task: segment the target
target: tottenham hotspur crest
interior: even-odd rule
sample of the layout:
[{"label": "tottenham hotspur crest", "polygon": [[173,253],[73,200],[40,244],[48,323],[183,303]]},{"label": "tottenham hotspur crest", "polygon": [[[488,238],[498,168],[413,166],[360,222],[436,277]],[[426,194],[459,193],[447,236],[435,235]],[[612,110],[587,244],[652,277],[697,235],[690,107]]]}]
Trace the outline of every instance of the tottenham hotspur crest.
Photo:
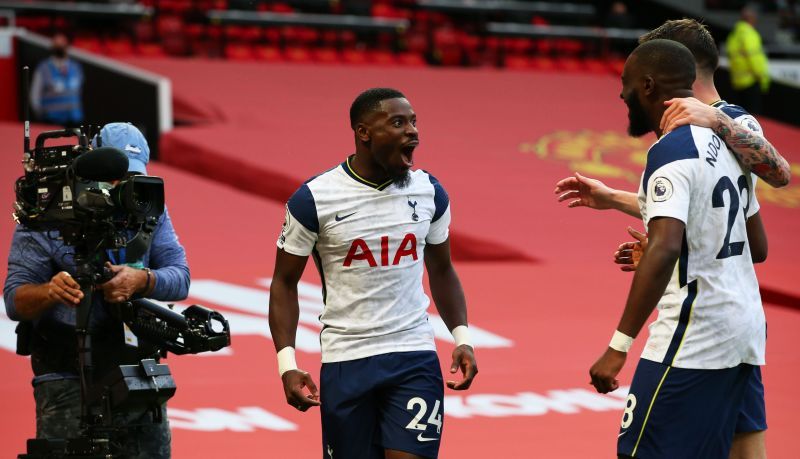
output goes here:
[{"label": "tottenham hotspur crest", "polygon": [[412,208],[412,213],[411,217],[413,221],[418,221],[419,217],[417,213],[416,214],[416,209],[417,201],[412,202],[409,197],[408,201],[408,205]]}]

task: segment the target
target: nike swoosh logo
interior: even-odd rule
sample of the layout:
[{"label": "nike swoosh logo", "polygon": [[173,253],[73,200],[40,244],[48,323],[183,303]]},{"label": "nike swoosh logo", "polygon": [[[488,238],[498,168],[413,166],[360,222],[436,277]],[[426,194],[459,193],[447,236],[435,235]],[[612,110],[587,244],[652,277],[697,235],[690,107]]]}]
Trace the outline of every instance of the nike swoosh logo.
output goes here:
[{"label": "nike swoosh logo", "polygon": [[435,441],[440,439],[436,437],[432,438],[424,437],[422,433],[420,433],[417,438],[418,440],[418,441],[422,442]]},{"label": "nike swoosh logo", "polygon": [[350,214],[342,216],[341,217],[337,214],[335,217],[335,221],[339,222],[357,213],[357,211]]},{"label": "nike swoosh logo", "polygon": [[618,439],[619,438],[626,434],[627,433],[629,432],[627,431],[625,431],[621,433],[618,435]]}]

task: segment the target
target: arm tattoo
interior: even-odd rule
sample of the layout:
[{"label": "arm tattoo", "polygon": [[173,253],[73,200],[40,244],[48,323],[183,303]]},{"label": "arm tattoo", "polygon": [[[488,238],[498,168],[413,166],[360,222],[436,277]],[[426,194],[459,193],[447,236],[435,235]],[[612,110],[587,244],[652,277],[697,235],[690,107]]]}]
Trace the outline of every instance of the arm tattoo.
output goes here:
[{"label": "arm tattoo", "polygon": [[741,125],[720,110],[717,114],[717,123],[713,130],[718,135],[724,140],[739,163],[747,170],[751,171],[770,185],[774,187],[781,187],[788,184],[791,176],[791,172],[789,164],[765,138]]}]

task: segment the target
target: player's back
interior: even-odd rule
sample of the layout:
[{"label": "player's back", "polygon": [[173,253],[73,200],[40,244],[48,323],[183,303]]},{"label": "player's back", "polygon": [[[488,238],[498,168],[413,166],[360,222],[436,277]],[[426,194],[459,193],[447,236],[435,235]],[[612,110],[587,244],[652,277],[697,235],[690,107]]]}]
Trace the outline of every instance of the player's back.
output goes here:
[{"label": "player's back", "polygon": [[743,363],[762,364],[765,336],[764,316],[747,238],[746,220],[757,211],[757,202],[753,195],[753,178],[744,172],[722,140],[709,129],[695,126],[683,126],[661,138],[649,151],[647,168],[643,176],[640,200],[644,199],[643,216],[646,225],[654,217],[672,217],[683,221],[686,226],[682,250],[670,283],[659,305],[659,319],[650,326],[651,337],[642,357],[683,368],[727,368]]}]

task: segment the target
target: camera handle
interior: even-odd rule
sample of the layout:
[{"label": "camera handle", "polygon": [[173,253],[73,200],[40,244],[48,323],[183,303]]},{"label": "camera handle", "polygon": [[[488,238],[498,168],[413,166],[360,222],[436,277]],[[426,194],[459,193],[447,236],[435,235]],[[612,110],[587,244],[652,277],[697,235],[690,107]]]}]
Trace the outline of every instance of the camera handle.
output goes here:
[{"label": "camera handle", "polygon": [[76,274],[75,279],[80,286],[83,296],[76,310],[76,328],[81,407],[81,425],[86,426],[93,423],[88,403],[89,390],[93,380],[91,335],[89,333],[89,322],[93,298],[93,293],[96,274],[95,268],[90,259],[77,254],[75,258],[76,266]]},{"label": "camera handle", "polygon": [[68,129],[50,131],[44,132],[38,135],[36,141],[35,148],[40,149],[44,148],[44,144],[46,139],[52,139],[68,137],[78,137],[81,141],[81,145],[84,145],[86,136],[82,133],[80,129],[74,128],[66,128]]}]

